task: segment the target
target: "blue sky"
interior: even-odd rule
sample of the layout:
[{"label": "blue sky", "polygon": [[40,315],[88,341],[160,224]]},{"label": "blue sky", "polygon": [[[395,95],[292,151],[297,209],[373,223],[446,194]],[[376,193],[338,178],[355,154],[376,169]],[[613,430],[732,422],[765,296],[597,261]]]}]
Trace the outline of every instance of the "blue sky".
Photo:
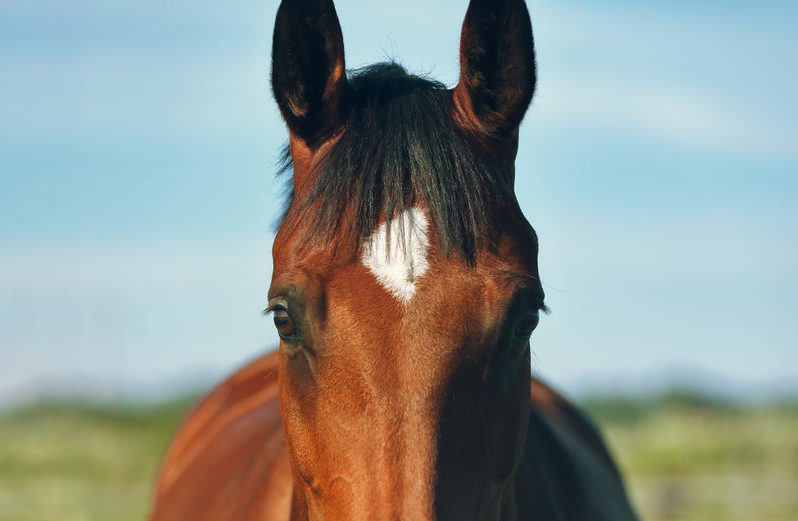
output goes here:
[{"label": "blue sky", "polygon": [[[273,180],[274,163],[286,134],[269,92],[267,71],[276,2],[173,1],[34,1],[0,3],[0,298],[0,402],[18,400],[43,390],[74,392],[86,389],[130,396],[157,394],[194,380],[218,377],[277,342],[270,323],[260,315],[270,276],[271,225],[280,208],[280,185]],[[534,338],[535,370],[569,392],[616,386],[643,389],[683,378],[757,396],[798,389],[798,102],[797,8],[791,2],[580,2],[530,1],[539,61],[539,92],[522,128],[517,189],[523,208],[541,238],[540,266],[553,314],[545,317]],[[458,38],[466,1],[337,2],[350,68],[393,57],[415,72],[428,73],[452,86],[456,82]]]}]

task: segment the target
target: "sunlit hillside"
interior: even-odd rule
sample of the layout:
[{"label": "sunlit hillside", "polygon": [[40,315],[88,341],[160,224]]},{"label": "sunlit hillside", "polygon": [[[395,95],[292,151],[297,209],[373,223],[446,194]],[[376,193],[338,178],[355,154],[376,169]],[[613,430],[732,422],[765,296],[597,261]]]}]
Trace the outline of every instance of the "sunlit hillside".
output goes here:
[{"label": "sunlit hillside", "polygon": [[673,393],[653,400],[597,400],[587,405],[599,421],[627,477],[627,483],[643,517],[648,520],[721,521],[798,521],[798,404],[786,403],[755,407],[741,407],[684,393]]}]

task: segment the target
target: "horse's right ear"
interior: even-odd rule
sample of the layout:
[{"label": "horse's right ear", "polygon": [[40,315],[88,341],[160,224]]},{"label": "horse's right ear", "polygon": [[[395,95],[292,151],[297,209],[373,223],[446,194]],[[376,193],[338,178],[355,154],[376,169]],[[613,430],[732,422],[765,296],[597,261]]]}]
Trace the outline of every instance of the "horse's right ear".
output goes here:
[{"label": "horse's right ear", "polygon": [[536,74],[534,44],[530,18],[524,0],[470,0],[461,35],[461,71],[459,84],[454,88],[453,93],[460,122],[470,128],[495,137],[500,137],[516,131],[532,99],[536,83]]},{"label": "horse's right ear", "polygon": [[332,0],[283,0],[278,10],[273,37],[272,60],[272,89],[280,110],[293,138],[299,138],[313,149],[342,126],[348,99],[348,90],[345,67],[343,38],[337,15]]}]

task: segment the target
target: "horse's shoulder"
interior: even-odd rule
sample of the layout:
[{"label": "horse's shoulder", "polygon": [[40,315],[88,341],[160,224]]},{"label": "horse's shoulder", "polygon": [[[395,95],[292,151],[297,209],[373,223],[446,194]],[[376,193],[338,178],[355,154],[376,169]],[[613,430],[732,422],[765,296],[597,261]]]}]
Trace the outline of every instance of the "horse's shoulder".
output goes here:
[{"label": "horse's shoulder", "polygon": [[578,407],[540,380],[533,379],[531,393],[532,406],[525,449],[517,477],[517,501],[525,519],[615,521],[633,521],[637,518],[627,496],[621,476],[597,427]]},{"label": "horse's shoulder", "polygon": [[592,420],[576,405],[541,380],[533,378],[531,396],[533,407],[543,414],[550,420],[572,434],[577,439],[588,448],[593,455],[612,473],[620,478],[618,470],[603,438],[599,430]]},{"label": "horse's shoulder", "polygon": [[[270,353],[251,362],[220,383],[197,404],[184,420],[173,440],[163,461],[157,481],[153,520],[186,519],[189,513],[192,519],[249,518],[257,514],[259,519],[269,519],[262,508],[270,510],[290,497],[290,471],[284,449],[285,445],[281,427],[277,381],[277,354]],[[268,502],[263,484],[271,478],[276,482],[268,491]],[[281,490],[281,484],[286,485],[288,490]]]}]

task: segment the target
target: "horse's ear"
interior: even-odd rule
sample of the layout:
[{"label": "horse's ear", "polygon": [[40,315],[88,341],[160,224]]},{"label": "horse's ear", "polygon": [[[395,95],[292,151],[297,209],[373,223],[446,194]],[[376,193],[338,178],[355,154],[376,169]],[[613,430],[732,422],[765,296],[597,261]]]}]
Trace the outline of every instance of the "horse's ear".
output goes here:
[{"label": "horse's ear", "polygon": [[498,138],[517,130],[534,94],[536,79],[534,44],[531,23],[524,0],[471,0],[462,28],[460,52],[461,73],[459,82],[453,91],[458,121],[472,130],[477,130]]},{"label": "horse's ear", "polygon": [[315,147],[332,134],[341,126],[346,108],[348,95],[342,32],[332,0],[283,0],[278,10],[274,32],[272,54],[272,84],[273,92],[281,112],[293,137],[303,140],[311,147]]}]

